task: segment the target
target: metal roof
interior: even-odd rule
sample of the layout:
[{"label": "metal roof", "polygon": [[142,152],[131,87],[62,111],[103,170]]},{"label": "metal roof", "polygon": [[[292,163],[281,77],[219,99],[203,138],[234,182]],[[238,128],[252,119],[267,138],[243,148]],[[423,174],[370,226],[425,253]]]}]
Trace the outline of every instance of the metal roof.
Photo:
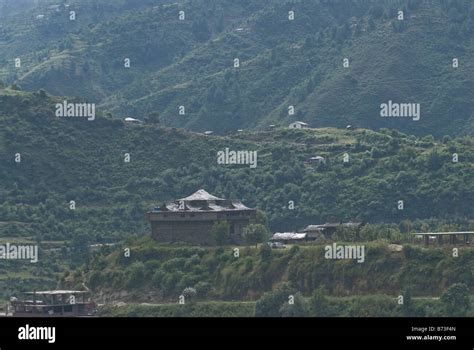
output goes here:
[{"label": "metal roof", "polygon": [[325,228],[324,227],[323,225],[308,225],[304,230],[303,228],[303,232],[314,231],[321,231]]},{"label": "metal roof", "polygon": [[181,201],[207,201],[220,200],[224,200],[224,199],[216,197],[216,196],[210,194],[206,191],[204,189],[200,189],[191,195],[190,196],[179,199]]},{"label": "metal roof", "polygon": [[306,237],[306,233],[285,232],[282,233],[277,232],[272,236],[271,240],[294,240],[303,239]]},{"label": "metal roof", "polygon": [[83,291],[65,290],[52,290],[48,291],[44,291],[28,292],[23,293],[25,294],[29,294],[48,295],[53,295],[72,294],[79,294],[88,293],[87,291]]},{"label": "metal roof", "polygon": [[474,231],[460,231],[458,232],[430,232],[416,233],[412,233],[410,234],[417,235],[447,235],[464,234],[469,234],[474,233]]},{"label": "metal roof", "polygon": [[336,228],[340,226],[345,227],[358,227],[362,225],[362,223],[358,222],[348,222],[346,223],[329,223],[314,225],[309,225],[301,231],[304,231],[302,232],[315,231],[321,231],[327,228]]},{"label": "metal roof", "polygon": [[221,204],[212,203],[208,203],[204,206],[198,206],[200,207],[193,206],[186,204],[184,209],[180,209],[179,203],[169,203],[165,204],[166,211],[161,209],[157,211],[182,212],[182,213],[187,212],[204,212],[227,211],[234,211],[251,210],[255,210],[250,208],[239,202],[232,202],[228,201],[230,202],[225,202]]}]

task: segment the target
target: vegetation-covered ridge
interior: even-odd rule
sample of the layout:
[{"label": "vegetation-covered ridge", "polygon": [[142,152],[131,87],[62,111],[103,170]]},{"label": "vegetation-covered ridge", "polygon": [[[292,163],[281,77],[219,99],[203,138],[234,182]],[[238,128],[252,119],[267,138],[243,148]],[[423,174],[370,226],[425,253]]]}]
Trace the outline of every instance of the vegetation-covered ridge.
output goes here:
[{"label": "vegetation-covered ridge", "polygon": [[[82,96],[119,116],[130,115],[141,118],[149,116],[167,125],[202,131],[206,130],[225,131],[241,129],[263,128],[270,124],[284,125],[294,120],[302,120],[316,127],[343,127],[350,124],[373,129],[386,127],[420,135],[432,134],[438,137],[473,133],[474,68],[470,59],[474,52],[474,4],[470,0],[424,1],[404,0],[298,1],[211,1],[207,0],[179,1],[107,1],[75,0],[68,3],[69,7],[51,8],[49,3],[18,12],[4,19],[0,28],[0,78],[29,90],[44,88],[50,93]],[[380,117],[380,105],[391,100],[397,103],[420,103],[420,120]],[[70,11],[78,13],[74,22],[69,19]],[[295,106],[295,115],[289,115],[288,106]],[[15,67],[15,58],[21,58],[21,67]],[[185,115],[177,113],[180,106],[184,107]],[[289,11],[294,11],[294,20],[289,20]],[[125,67],[125,59],[130,59],[130,67]],[[403,11],[403,20],[399,20],[399,11]],[[235,59],[239,59],[239,67],[234,67]],[[452,67],[455,58],[459,66]]]},{"label": "vegetation-covered ridge", "polygon": [[[147,209],[164,201],[183,197],[201,188],[218,196],[242,200],[248,206],[266,211],[271,230],[301,229],[304,225],[332,221],[362,220],[371,223],[396,223],[396,228],[406,232],[415,229],[441,229],[440,225],[419,221],[437,217],[438,222],[452,224],[451,229],[469,229],[474,198],[473,141],[470,137],[436,140],[431,137],[417,138],[392,130],[372,131],[363,129],[349,130],[333,129],[295,130],[281,129],[260,133],[244,133],[223,137],[206,136],[149,124],[134,126],[99,114],[94,122],[83,118],[55,118],[54,104],[63,99],[50,97],[43,92],[32,93],[3,89],[0,93],[0,118],[3,126],[0,131],[0,199],[0,236],[33,236],[37,239],[82,239],[95,242],[110,241],[132,233],[145,234],[150,231],[143,214]],[[258,161],[256,168],[245,165],[217,164],[217,152],[228,150],[257,151]],[[308,163],[308,158],[321,155],[326,161],[320,164]],[[75,211],[70,208],[70,201],[75,201]],[[399,200],[403,201],[403,211],[399,207]],[[131,162],[124,161],[127,153]]]},{"label": "vegetation-covered ridge", "polygon": [[[84,283],[90,288],[98,301],[113,305],[118,302],[145,303],[149,306],[178,303],[180,296],[185,295],[187,303],[214,301],[239,301],[247,304],[242,312],[252,312],[249,302],[257,300],[257,315],[260,311],[263,316],[279,316],[290,310],[279,311],[279,307],[275,307],[275,299],[283,306],[290,295],[307,299],[315,296],[322,300],[336,297],[331,310],[318,310],[316,315],[383,316],[403,315],[404,307],[397,302],[399,295],[405,295],[407,305],[412,297],[427,304],[409,311],[420,316],[442,314],[437,304],[433,309],[424,307],[431,301],[438,301],[454,285],[461,285],[462,293],[469,295],[473,293],[474,252],[470,247],[460,248],[458,257],[454,257],[450,248],[424,248],[405,244],[402,251],[396,251],[383,242],[365,243],[366,257],[362,264],[352,260],[337,260],[325,259],[325,245],[297,246],[280,250],[272,250],[264,245],[257,248],[250,247],[240,248],[237,257],[233,246],[216,248],[172,247],[159,245],[150,239],[138,241],[130,239],[122,245],[97,252],[83,268],[66,273],[61,280],[61,286],[76,287]],[[191,310],[170,307],[163,315],[184,315]],[[350,315],[352,303],[371,305],[364,313],[361,309]],[[465,305],[454,312],[460,315],[471,310]],[[130,256],[124,255],[124,249],[130,249]],[[194,290],[192,294],[186,295],[186,289]],[[146,312],[161,311],[151,308]]]}]

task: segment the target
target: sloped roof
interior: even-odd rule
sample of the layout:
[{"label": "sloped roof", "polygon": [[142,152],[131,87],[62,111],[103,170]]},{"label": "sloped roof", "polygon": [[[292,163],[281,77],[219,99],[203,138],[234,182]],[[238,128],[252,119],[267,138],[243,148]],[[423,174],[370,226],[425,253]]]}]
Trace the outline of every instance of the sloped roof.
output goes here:
[{"label": "sloped roof", "polygon": [[235,202],[233,203],[229,201],[222,201],[220,205],[213,202],[209,202],[204,206],[193,206],[189,204],[184,205],[185,209],[180,209],[180,206],[178,202],[166,203],[163,208],[168,211],[177,212],[186,211],[191,212],[214,211],[229,211],[236,210],[234,211],[243,210],[254,210],[247,207],[240,202]]},{"label": "sloped roof", "polygon": [[278,232],[277,232],[272,236],[271,240],[294,240],[303,239],[306,237],[306,233],[285,232],[280,233]]},{"label": "sloped roof", "polygon": [[219,198],[210,194],[206,191],[204,189],[200,189],[191,195],[187,197],[179,199],[181,201],[206,201],[223,200],[225,199]]},{"label": "sloped roof", "polygon": [[141,120],[134,118],[130,117],[126,117],[124,120],[127,122],[141,122]]},{"label": "sloped roof", "polygon": [[352,222],[343,223],[343,226],[346,227],[358,227],[364,225],[360,222],[354,222],[350,221]]},{"label": "sloped roof", "polygon": [[309,225],[304,229],[301,231],[304,232],[317,231],[321,231],[327,228],[336,228],[340,226],[345,227],[358,227],[362,225],[362,223],[358,222],[349,222],[347,223],[328,223],[316,225]]},{"label": "sloped roof", "polygon": [[240,200],[228,200],[211,195],[207,191],[200,189],[191,195],[171,202],[167,202],[160,206],[153,209],[154,212],[166,211],[175,212],[197,212],[220,211],[236,211],[249,210],[254,211],[256,210],[245,206]]},{"label": "sloped roof", "polygon": [[25,294],[29,294],[48,295],[54,295],[73,294],[81,294],[88,293],[88,291],[67,290],[50,290],[49,291],[45,291],[27,292],[23,293]]},{"label": "sloped roof", "polygon": [[324,229],[324,225],[309,225],[304,229],[302,230],[303,232],[316,231],[322,231]]},{"label": "sloped roof", "polygon": [[246,206],[240,201],[233,201],[232,204],[235,209],[242,210],[250,209],[250,208]]}]

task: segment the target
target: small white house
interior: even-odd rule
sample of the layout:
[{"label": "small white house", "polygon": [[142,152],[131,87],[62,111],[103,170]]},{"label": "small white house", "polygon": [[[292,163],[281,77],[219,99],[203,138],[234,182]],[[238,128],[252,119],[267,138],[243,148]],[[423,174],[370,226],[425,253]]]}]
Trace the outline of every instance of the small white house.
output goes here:
[{"label": "small white house", "polygon": [[326,163],[326,159],[324,157],[320,156],[314,156],[316,157],[312,157],[308,159],[308,163],[324,164]]},{"label": "small white house", "polygon": [[130,117],[128,117],[123,120],[127,123],[134,124],[138,124],[142,123],[142,121],[138,119]]},{"label": "small white house", "polygon": [[306,123],[300,121],[296,121],[290,124],[289,125],[289,129],[304,129],[309,128],[309,125]]}]

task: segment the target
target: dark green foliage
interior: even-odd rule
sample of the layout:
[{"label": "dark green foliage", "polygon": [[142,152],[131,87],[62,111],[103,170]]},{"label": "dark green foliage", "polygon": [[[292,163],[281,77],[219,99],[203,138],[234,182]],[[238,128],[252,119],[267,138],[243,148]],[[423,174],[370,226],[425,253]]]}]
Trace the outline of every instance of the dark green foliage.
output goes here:
[{"label": "dark green foliage", "polygon": [[[348,124],[371,128],[390,127],[421,135],[429,133],[439,136],[472,133],[473,71],[468,59],[473,54],[474,4],[470,1],[419,1],[405,0],[331,1],[293,1],[290,6],[296,15],[294,22],[288,20],[288,4],[279,0],[217,1],[210,6],[208,0],[110,1],[105,4],[95,1],[78,0],[69,2],[70,8],[79,9],[80,18],[71,24],[64,5],[56,12],[41,4],[33,10],[28,7],[2,19],[0,34],[0,78],[8,84],[17,83],[27,90],[43,88],[50,93],[82,96],[100,103],[101,108],[121,116],[150,116],[149,121],[201,131],[210,129],[223,132],[246,128],[266,128],[270,123],[284,125],[295,119],[288,117],[288,105],[296,106],[295,118],[309,122],[314,126],[344,127]],[[407,119],[379,117],[379,106],[390,98],[399,103],[421,103],[421,119],[417,122]],[[11,69],[13,57],[22,57],[22,69]],[[186,106],[186,115],[177,117],[177,106]],[[186,20],[178,21],[178,12],[186,8]],[[455,69],[451,66],[453,57],[460,59],[460,66]],[[341,60],[348,55],[350,66],[344,69]],[[234,58],[240,58],[241,68],[231,66]],[[124,58],[131,58],[131,68],[124,68]],[[34,20],[37,13],[45,13],[45,20]],[[399,10],[404,11],[404,21],[397,20]]]},{"label": "dark green foliage", "polygon": [[277,317],[282,315],[280,311],[290,312],[283,306],[288,303],[291,295],[295,291],[287,284],[283,284],[277,287],[274,291],[266,293],[256,302],[255,309],[255,317]]},{"label": "dark green foliage", "polygon": [[452,285],[445,291],[441,297],[441,301],[445,309],[446,315],[453,316],[465,316],[469,312],[470,308],[469,287],[464,283],[457,283]]},{"label": "dark green foliage", "polygon": [[230,224],[226,221],[219,221],[214,224],[211,230],[211,237],[212,237],[215,244],[220,246],[225,245],[230,243]]},{"label": "dark green foliage", "polygon": [[304,317],[309,315],[308,309],[308,305],[307,301],[298,291],[296,294],[291,296],[291,302],[287,302],[282,305],[279,312],[282,317]]},{"label": "dark green foliage", "polygon": [[269,221],[268,223],[268,218],[265,212],[259,209],[257,209],[256,216],[253,223],[258,224],[260,224],[266,227],[268,227]]},{"label": "dark green foliage", "polygon": [[[308,225],[331,221],[405,222],[402,237],[397,224],[378,227],[366,226],[360,231],[361,240],[383,239],[409,241],[408,231],[437,230],[446,222],[453,223],[453,229],[469,230],[474,196],[473,163],[474,145],[471,138],[454,138],[441,143],[428,138],[422,140],[385,130],[381,133],[361,129],[355,130],[323,129],[294,131],[279,129],[265,133],[244,133],[225,138],[207,137],[148,124],[133,126],[98,115],[94,122],[54,118],[54,105],[59,99],[40,93],[32,94],[4,89],[0,95],[0,118],[5,126],[0,131],[0,175],[3,180],[0,186],[0,217],[7,224],[0,226],[0,236],[33,236],[39,239],[67,240],[86,235],[89,244],[110,242],[132,234],[147,234],[151,231],[143,215],[150,207],[188,195],[200,188],[223,197],[241,199],[247,206],[259,208],[266,216],[259,212],[256,223],[268,224],[271,231],[298,230]],[[226,148],[258,150],[258,168],[223,166],[216,165],[216,153]],[[321,154],[328,160],[323,168],[304,163],[307,158]],[[131,153],[131,163],[123,163],[124,153]],[[405,210],[397,210],[397,202],[404,199]],[[350,163],[341,162],[345,151],[350,155]],[[76,210],[69,210],[69,200],[76,200]],[[14,163],[16,153],[21,153],[22,163]],[[451,162],[453,152],[459,155],[458,163]],[[295,210],[288,209],[289,200],[295,202]],[[379,150],[376,156],[369,153],[374,147]],[[350,239],[353,235],[348,233],[340,239]]]},{"label": "dark green foliage", "polygon": [[327,317],[332,315],[331,307],[329,302],[325,294],[323,289],[321,288],[316,289],[310,299],[309,304],[310,309],[312,315],[320,317]]},{"label": "dark green foliage", "polygon": [[132,305],[118,308],[112,307],[105,307],[100,310],[100,316],[107,317],[252,317],[254,314],[255,303],[228,302],[226,303],[214,302],[199,302],[197,303],[181,305],[175,304],[160,305],[156,306]]},{"label": "dark green foliage", "polygon": [[128,279],[126,283],[126,287],[132,289],[139,288],[145,281],[145,276],[146,272],[145,265],[141,262],[135,262],[127,269],[126,274],[128,275]]},{"label": "dark green foliage", "polygon": [[260,224],[250,224],[245,228],[244,237],[246,241],[249,245],[253,245],[257,246],[258,243],[262,243],[264,242],[269,238],[270,234],[268,230],[264,225]]},{"label": "dark green foliage", "polygon": [[[342,241],[381,241],[408,243],[412,231],[472,229],[474,143],[471,137],[456,137],[474,134],[471,103],[473,96],[471,57],[473,52],[474,6],[470,1],[435,2],[402,0],[395,6],[391,0],[336,2],[296,1],[291,4],[298,20],[291,24],[285,18],[289,6],[279,1],[221,1],[111,0],[104,4],[91,0],[70,0],[70,8],[79,9],[81,20],[70,23],[64,5],[56,12],[48,10],[46,2],[33,9],[24,1],[0,0],[0,237],[39,241],[45,257],[35,267],[4,265],[0,287],[4,298],[19,290],[52,288],[67,263],[72,270],[59,283],[75,289],[85,283],[95,292],[126,291],[138,296],[148,293],[159,300],[174,301],[187,288],[197,290],[193,300],[257,300],[257,314],[273,316],[394,316],[471,315],[469,296],[473,287],[473,253],[467,248],[454,260],[447,249],[427,250],[405,244],[403,253],[395,253],[375,244],[369,247],[365,265],[323,261],[320,247],[296,247],[274,252],[267,246],[242,248],[241,258],[235,258],[230,249],[205,249],[182,247],[156,247],[153,241],[139,240],[150,231],[143,212],[164,201],[185,196],[202,187],[219,196],[242,199],[249,206],[261,208],[247,238],[252,245],[267,239],[266,225],[273,231],[298,230],[309,224],[352,219],[371,222],[359,231],[338,230],[333,238]],[[79,95],[99,103],[99,116],[94,123],[54,118],[54,103],[63,101],[49,94]],[[286,126],[290,121],[286,110],[290,104],[296,105],[296,118],[310,122],[314,126],[335,126],[339,129],[297,130],[276,129],[260,133],[249,132],[223,137],[207,137],[157,126],[164,125],[225,132],[240,129],[265,128],[271,123]],[[156,308],[154,315],[253,315],[253,305],[199,304]],[[215,154],[224,147],[259,150],[258,168],[216,166]],[[378,105],[393,97],[399,102],[421,102],[421,121],[379,118]],[[229,244],[229,225],[221,222],[213,230],[217,245]],[[395,128],[426,137],[418,138],[393,130],[342,129],[347,125]],[[109,112],[121,117],[130,114],[146,121],[144,126],[125,125]],[[278,284],[292,282],[295,304],[289,304]],[[127,236],[126,242],[93,252],[90,244],[116,242]],[[304,161],[319,154],[328,161],[323,164],[308,164]],[[187,20],[179,23],[176,10],[186,7]],[[334,300],[336,295],[384,294]],[[350,69],[343,69],[339,62],[350,53]],[[22,57],[22,68],[12,69],[14,57]],[[178,105],[186,105],[186,115],[176,118]],[[240,70],[231,68],[234,56],[242,60]],[[130,259],[123,256],[123,248],[134,246]],[[396,21],[396,12],[402,8],[406,21]],[[441,300],[418,300],[419,296],[441,296]],[[452,57],[460,58],[460,68],[451,68]],[[126,151],[133,155],[130,165],[122,161]],[[403,290],[404,305],[392,301]],[[123,58],[131,58],[132,68],[124,69]],[[402,198],[406,209],[397,211],[396,202]],[[130,314],[145,315],[145,310],[130,308]],[[350,153],[350,163],[341,163],[343,153]],[[68,202],[75,199],[77,210],[69,210]],[[34,19],[41,11],[46,14],[45,20]],[[458,163],[452,161],[453,153],[460,155]],[[22,163],[12,161],[21,152]],[[295,209],[288,209],[289,200],[296,203]]]},{"label": "dark green foliage", "polygon": [[[457,315],[470,314],[471,310],[466,304],[466,295],[472,293],[474,281],[472,277],[473,255],[469,248],[462,248],[458,258],[452,259],[450,249],[436,248],[428,249],[404,245],[403,252],[393,252],[383,243],[366,245],[365,263],[359,264],[354,261],[324,259],[324,245],[295,247],[273,251],[263,244],[258,250],[253,247],[241,248],[238,258],[231,247],[205,248],[162,246],[143,238],[131,246],[131,258],[122,258],[122,249],[117,247],[107,254],[96,252],[85,267],[69,273],[62,278],[61,287],[67,288],[80,284],[84,280],[94,292],[103,295],[116,295],[118,291],[132,294],[134,302],[149,302],[150,295],[157,303],[176,303],[186,287],[196,290],[194,301],[198,303],[208,300],[230,300],[253,301],[260,299],[257,303],[257,314],[261,316],[377,316],[427,316],[446,315],[447,308]],[[403,295],[405,304],[399,305],[398,295]],[[466,284],[461,288],[453,286],[445,292],[452,284]],[[262,254],[262,248],[268,253]]]}]

